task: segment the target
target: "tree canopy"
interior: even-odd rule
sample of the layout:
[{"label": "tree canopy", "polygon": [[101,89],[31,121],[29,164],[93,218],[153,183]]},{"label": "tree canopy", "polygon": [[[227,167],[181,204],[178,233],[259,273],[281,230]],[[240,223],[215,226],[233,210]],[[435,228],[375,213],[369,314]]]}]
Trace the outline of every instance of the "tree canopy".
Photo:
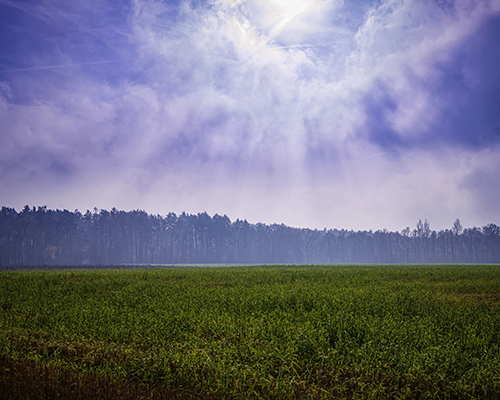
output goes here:
[{"label": "tree canopy", "polygon": [[86,211],[51,210],[44,206],[39,208],[26,206],[20,213],[12,208],[2,207],[0,214],[0,264],[4,266],[35,265],[90,265],[226,263],[259,264],[264,263],[500,263],[500,227],[492,223],[483,227],[464,228],[457,218],[451,228],[439,231],[431,230],[429,222],[419,220],[413,230],[408,227],[399,232],[379,231],[361,231],[330,229],[318,230],[294,228],[281,224],[254,224],[238,219],[233,222],[225,215],[209,215],[205,212],[195,215],[170,213],[165,216],[152,215],[140,210],[126,212],[115,209]]}]

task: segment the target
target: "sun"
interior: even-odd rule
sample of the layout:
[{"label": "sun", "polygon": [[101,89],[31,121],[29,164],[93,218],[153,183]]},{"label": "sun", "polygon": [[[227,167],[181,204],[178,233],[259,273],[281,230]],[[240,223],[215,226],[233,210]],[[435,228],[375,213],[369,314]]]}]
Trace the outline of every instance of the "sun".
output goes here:
[{"label": "sun", "polygon": [[308,0],[267,0],[266,3],[271,7],[275,8],[281,12],[291,12],[293,13],[305,7],[308,7],[314,1]]},{"label": "sun", "polygon": [[265,3],[270,18],[273,26],[270,32],[270,36],[275,36],[280,33],[283,29],[293,21],[314,7],[316,1],[310,0],[267,0]]},{"label": "sun", "polygon": [[259,38],[259,46],[265,43],[272,43],[276,40],[281,44],[298,43],[313,32],[316,32],[323,22],[324,17],[339,0],[219,0],[230,6],[233,12],[232,19],[239,35],[248,42],[248,38],[253,37],[252,32],[256,33]]}]

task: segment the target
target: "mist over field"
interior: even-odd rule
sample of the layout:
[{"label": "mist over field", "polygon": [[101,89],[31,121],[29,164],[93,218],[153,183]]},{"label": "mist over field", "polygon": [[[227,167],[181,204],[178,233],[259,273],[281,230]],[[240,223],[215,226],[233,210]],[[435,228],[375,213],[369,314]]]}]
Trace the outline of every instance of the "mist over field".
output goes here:
[{"label": "mist over field", "polygon": [[314,229],[401,230],[427,218],[437,230],[450,229],[457,217],[468,227],[499,223],[500,169],[500,2],[496,0],[360,0],[356,1],[324,0],[181,0],[89,0],[84,2],[0,0],[0,180],[2,205],[22,210],[25,204],[46,205],[51,209],[140,209],[152,213],[228,214],[228,218]]},{"label": "mist over field", "polygon": [[46,207],[31,208],[27,206],[20,212],[2,206],[0,213],[0,269],[5,269],[43,266],[52,267],[88,267],[108,266],[119,267],[139,265],[158,266],[189,264],[337,264],[494,263],[500,263],[500,227],[492,223],[479,227],[464,227],[457,218],[450,229],[433,231],[428,220],[419,220],[414,228],[407,227],[400,232],[381,230],[360,231],[331,229],[317,230],[295,228],[280,224],[252,224],[245,220],[231,221],[226,215],[186,214],[151,215],[139,210],[128,212],[115,209],[87,211],[84,215],[80,211],[51,210]]}]

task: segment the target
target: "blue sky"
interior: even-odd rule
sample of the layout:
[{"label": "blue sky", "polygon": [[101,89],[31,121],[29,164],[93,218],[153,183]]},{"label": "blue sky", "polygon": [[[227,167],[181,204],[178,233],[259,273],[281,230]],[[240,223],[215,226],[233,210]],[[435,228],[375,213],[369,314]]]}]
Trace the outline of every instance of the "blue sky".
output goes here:
[{"label": "blue sky", "polygon": [[255,222],[282,223],[298,227],[400,230],[426,217],[434,229],[449,228],[457,217],[468,227],[500,222],[500,0],[356,0],[213,0],[201,1],[105,0],[78,2],[55,0],[0,0],[0,198],[2,205],[20,209],[26,204],[79,210],[97,208],[143,209],[151,213],[208,211]]}]

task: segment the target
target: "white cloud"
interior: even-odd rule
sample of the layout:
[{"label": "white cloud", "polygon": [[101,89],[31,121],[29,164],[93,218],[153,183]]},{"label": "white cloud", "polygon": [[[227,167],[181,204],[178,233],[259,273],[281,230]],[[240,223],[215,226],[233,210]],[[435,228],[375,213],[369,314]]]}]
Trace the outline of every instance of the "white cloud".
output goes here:
[{"label": "white cloud", "polygon": [[[361,25],[355,29],[338,16],[347,6],[341,2],[313,0],[303,1],[220,0],[197,6],[183,1],[179,9],[159,1],[134,0],[132,12],[128,18],[130,44],[136,57],[127,61],[132,67],[121,81],[107,84],[85,73],[84,68],[65,72],[63,85],[53,75],[42,96],[33,89],[40,82],[35,75],[26,75],[24,87],[33,98],[24,104],[14,104],[11,85],[0,86],[0,117],[7,128],[1,136],[5,144],[0,150],[3,182],[18,182],[4,193],[7,203],[18,201],[60,207],[144,208],[151,212],[176,211],[226,213],[232,218],[247,218],[252,221],[283,222],[297,226],[400,229],[420,218],[428,218],[437,227],[448,226],[455,218],[469,215],[472,221],[485,221],[474,194],[485,190],[486,183],[469,192],[471,177],[481,175],[484,183],[498,171],[493,149],[488,157],[492,171],[478,161],[485,154],[473,150],[458,154],[455,148],[411,146],[420,136],[428,134],[440,117],[444,101],[433,90],[433,83],[443,80],[439,66],[451,62],[454,50],[494,12],[486,3],[455,2],[455,12],[442,10],[431,2],[392,0],[375,4],[365,16],[356,15]],[[411,144],[400,146],[395,140],[375,137],[377,125]],[[40,188],[56,176],[62,180],[51,193]],[[34,179],[39,180],[32,191],[28,188]]]}]

